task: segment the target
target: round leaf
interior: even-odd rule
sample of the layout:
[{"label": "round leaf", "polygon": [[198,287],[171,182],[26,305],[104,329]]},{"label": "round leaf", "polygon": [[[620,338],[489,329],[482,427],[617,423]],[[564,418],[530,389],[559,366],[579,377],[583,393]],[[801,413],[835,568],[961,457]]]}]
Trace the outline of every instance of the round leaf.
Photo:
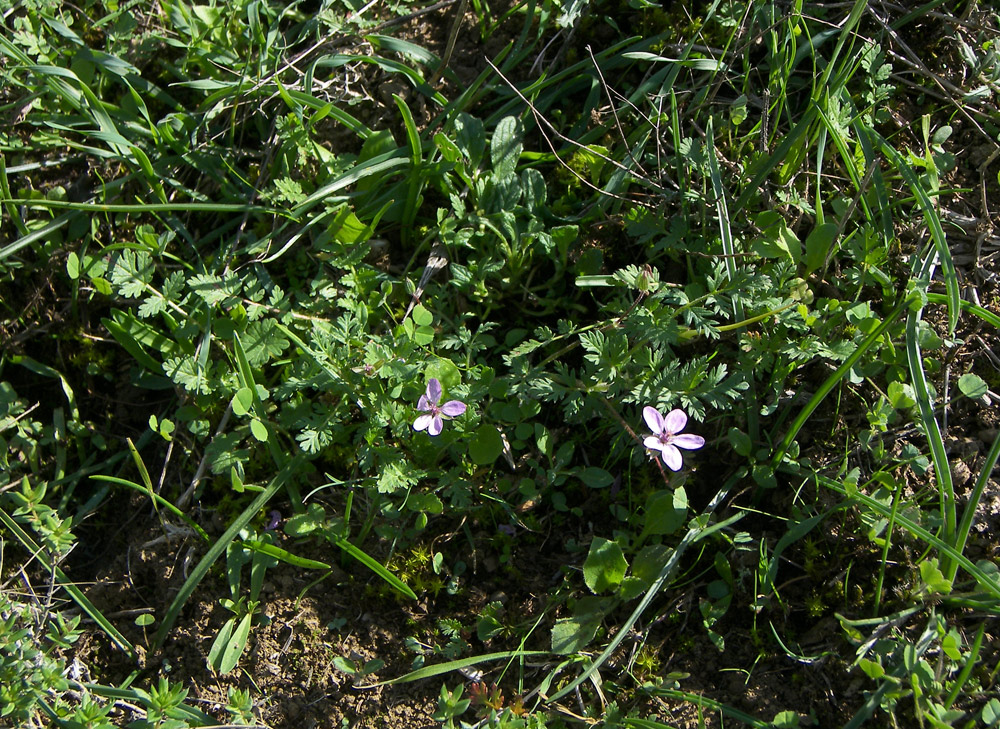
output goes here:
[{"label": "round leaf", "polygon": [[474,433],[469,443],[469,454],[474,463],[478,465],[488,465],[493,463],[503,450],[503,441],[497,428],[491,425],[481,425]]},{"label": "round leaf", "polygon": [[447,400],[447,392],[451,389],[457,387],[461,382],[461,375],[456,365],[448,359],[436,359],[427,366],[425,370],[425,379],[428,380],[434,378],[439,381],[445,394],[442,400]]},{"label": "round leaf", "polygon": [[251,433],[256,440],[260,442],[266,442],[268,438],[268,432],[266,427],[262,421],[256,418],[255,418],[250,421],[250,427]]},{"label": "round leaf", "polygon": [[232,409],[234,414],[238,416],[244,416],[251,410],[253,403],[253,398],[254,392],[248,387],[244,387],[237,391],[232,401]]},{"label": "round leaf", "polygon": [[420,304],[417,304],[412,311],[411,316],[416,324],[421,327],[431,325],[433,321],[433,316],[430,311]]},{"label": "round leaf", "polygon": [[960,376],[958,383],[959,388],[964,396],[974,399],[978,399],[983,397],[988,391],[988,385],[981,377],[971,373]]},{"label": "round leaf", "polygon": [[80,261],[78,255],[74,252],[70,252],[67,258],[66,265],[67,273],[71,279],[75,280],[79,278],[80,274]]},{"label": "round leaf", "polygon": [[582,470],[579,477],[589,488],[603,488],[612,484],[614,480],[613,476],[605,470],[597,467],[589,467]]},{"label": "round leaf", "polygon": [[599,616],[595,617],[587,616],[583,618],[566,618],[557,620],[551,631],[551,644],[553,652],[560,655],[570,655],[583,649],[594,637],[601,621]]},{"label": "round leaf", "polygon": [[686,492],[680,487],[673,491],[662,490],[652,493],[647,499],[645,509],[645,517],[643,533],[647,535],[665,535],[673,533],[683,525],[687,514],[687,501]]},{"label": "round leaf", "polygon": [[617,543],[596,536],[591,544],[589,553],[583,567],[584,578],[587,585],[594,593],[600,593],[618,586],[624,578],[628,565],[621,548]]}]

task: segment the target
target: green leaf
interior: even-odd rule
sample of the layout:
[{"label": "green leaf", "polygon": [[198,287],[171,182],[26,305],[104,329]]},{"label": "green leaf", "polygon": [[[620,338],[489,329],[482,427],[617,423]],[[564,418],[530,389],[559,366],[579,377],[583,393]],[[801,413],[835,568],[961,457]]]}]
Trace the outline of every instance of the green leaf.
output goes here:
[{"label": "green leaf", "polygon": [[906,384],[895,381],[890,383],[887,389],[887,395],[890,403],[896,410],[906,410],[913,407],[916,403],[912,387]]},{"label": "green leaf", "polygon": [[71,279],[75,280],[79,278],[80,272],[80,262],[79,257],[76,252],[70,252],[67,258],[66,267],[67,273]]},{"label": "green leaf", "polygon": [[222,302],[240,292],[241,286],[239,277],[235,274],[230,274],[224,279],[218,276],[210,274],[200,274],[190,278],[188,284],[192,291],[211,306]]},{"label": "green leaf", "polygon": [[299,537],[307,535],[319,528],[324,524],[326,518],[325,511],[321,505],[314,503],[310,503],[305,513],[296,514],[287,519],[284,526],[285,533],[293,537]]},{"label": "green leaf", "polygon": [[455,142],[462,152],[469,159],[471,168],[478,168],[483,159],[485,148],[485,135],[482,121],[466,113],[462,112],[455,118],[454,125],[456,132]]},{"label": "green leaf", "polygon": [[411,315],[415,323],[419,326],[430,326],[433,322],[433,314],[421,304],[417,304],[413,309]]},{"label": "green leaf", "polygon": [[475,432],[469,442],[469,456],[476,465],[488,465],[493,463],[503,450],[503,441],[497,428],[491,425],[482,424]]},{"label": "green leaf", "polygon": [[417,600],[415,593],[408,586],[372,557],[350,542],[329,530],[325,530],[324,536],[331,542],[346,552],[352,557],[367,567],[392,587],[410,599]]},{"label": "green leaf", "polygon": [[418,326],[412,317],[409,317],[403,321],[402,327],[407,336],[418,346],[425,346],[429,344],[433,341],[435,332],[433,328],[428,326]]},{"label": "green leaf", "polygon": [[289,346],[289,342],[277,328],[277,322],[272,319],[264,319],[248,323],[242,339],[248,361],[251,366],[260,366],[279,355]]},{"label": "green leaf", "polygon": [[126,248],[119,255],[111,272],[111,282],[118,287],[120,294],[127,298],[136,298],[144,294],[152,277],[153,269],[151,258],[148,252],[141,250],[136,252]]},{"label": "green leaf", "polygon": [[1000,724],[1000,701],[996,698],[991,698],[983,708],[981,714],[983,720],[987,726],[992,726]]},{"label": "green leaf", "polygon": [[584,484],[591,488],[603,488],[611,485],[614,481],[614,477],[606,470],[596,467],[587,467],[580,472],[579,477]]},{"label": "green leaf", "polygon": [[262,443],[268,441],[268,430],[264,423],[260,419],[254,418],[250,422],[250,427],[251,435],[258,441]]},{"label": "green leaf", "polygon": [[221,672],[220,668],[225,650],[231,639],[235,622],[235,618],[231,618],[225,622],[217,635],[210,649],[208,656],[208,662],[213,669],[217,672]]},{"label": "green leaf", "polygon": [[226,643],[217,667],[213,664],[221,674],[228,673],[234,669],[242,653],[246,646],[253,617],[253,614],[247,614],[241,620],[229,639]]},{"label": "green leaf", "polygon": [[435,514],[441,514],[444,508],[444,504],[438,496],[432,493],[411,493],[406,501],[406,506],[410,511],[417,512],[425,512]]},{"label": "green leaf", "polygon": [[326,570],[331,569],[330,565],[326,563],[298,556],[272,544],[256,540],[248,540],[243,542],[243,545],[255,552],[259,552],[273,558],[304,569],[311,569]]},{"label": "green leaf", "polygon": [[610,590],[618,586],[624,577],[628,565],[621,548],[617,543],[595,536],[591,543],[589,553],[583,567],[584,578],[585,582],[592,592],[599,593]]},{"label": "green leaf", "polygon": [[575,653],[583,649],[593,638],[600,624],[601,620],[599,615],[589,615],[583,618],[575,617],[557,620],[551,631],[551,644],[553,652],[560,655],[567,655]]},{"label": "green leaf", "polygon": [[919,566],[921,578],[931,592],[946,595],[950,593],[952,589],[952,582],[946,578],[940,569],[938,561],[935,557],[921,562]]},{"label": "green leaf", "polygon": [[838,225],[833,223],[823,223],[815,227],[806,238],[805,245],[806,258],[805,263],[805,274],[818,270],[824,263],[827,255],[831,249],[838,232]]},{"label": "green leaf", "polygon": [[862,658],[858,661],[858,665],[868,677],[874,680],[879,680],[885,675],[885,671],[881,664],[871,660]]},{"label": "green leaf", "polygon": [[522,151],[521,134],[520,126],[516,118],[511,115],[500,120],[496,128],[491,141],[490,151],[493,170],[494,180],[502,180],[513,176]]},{"label": "green leaf", "polygon": [[332,664],[335,669],[349,675],[354,675],[357,671],[357,667],[354,662],[344,658],[341,656],[335,656],[332,661]]},{"label": "green leaf", "polygon": [[197,394],[209,394],[212,390],[210,383],[209,370],[213,362],[209,361],[207,369],[202,369],[194,356],[190,357],[176,357],[168,359],[163,366],[166,373],[174,382],[180,385],[189,392]]},{"label": "green leaf", "polygon": [[390,493],[413,486],[427,472],[418,468],[408,459],[400,457],[395,460],[384,462],[377,478],[376,486],[379,493]]},{"label": "green leaf", "polygon": [[643,583],[647,589],[660,573],[673,551],[669,546],[661,544],[646,545],[633,559],[632,566],[632,575]]},{"label": "green leaf", "polygon": [[733,426],[728,433],[729,440],[735,451],[739,455],[745,457],[749,456],[752,451],[752,442],[749,436]]},{"label": "green leaf", "polygon": [[682,486],[673,491],[662,490],[652,493],[647,499],[645,507],[645,518],[643,534],[647,536],[652,535],[665,535],[672,534],[682,526],[685,520],[687,512],[687,496]]},{"label": "green leaf", "polygon": [[978,399],[983,397],[988,392],[988,385],[983,379],[973,373],[968,373],[959,377],[958,386],[963,395],[972,399]]},{"label": "green leaf", "polygon": [[775,729],[798,729],[800,726],[800,719],[797,712],[789,710],[785,710],[776,714],[770,725]]},{"label": "green leaf", "polygon": [[232,401],[232,409],[234,414],[241,417],[246,415],[251,411],[253,404],[253,397],[254,393],[252,389],[248,387],[244,387],[238,390]]},{"label": "green leaf", "polygon": [[[430,363],[425,370],[425,379],[428,380],[432,378],[437,379],[441,384],[444,395],[442,399],[447,400],[447,392],[461,384],[461,375],[456,365],[450,360],[439,358]],[[418,306],[414,310],[414,315],[416,312]]]},{"label": "green leaf", "polygon": [[755,220],[762,233],[752,244],[752,251],[766,258],[784,258],[797,265],[801,256],[801,243],[793,231],[789,228],[780,214],[774,211],[765,211],[757,216]]},{"label": "green leaf", "polygon": [[337,213],[329,225],[328,232],[340,243],[346,245],[352,245],[365,242],[371,237],[373,231],[371,227],[364,224],[348,207],[344,206]]}]

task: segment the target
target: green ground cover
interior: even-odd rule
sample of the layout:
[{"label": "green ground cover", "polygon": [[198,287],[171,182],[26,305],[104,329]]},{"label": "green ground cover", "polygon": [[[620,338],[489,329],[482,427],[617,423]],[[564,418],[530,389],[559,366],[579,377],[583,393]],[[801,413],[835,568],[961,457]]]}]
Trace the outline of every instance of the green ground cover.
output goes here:
[{"label": "green ground cover", "polygon": [[993,221],[1000,206],[1000,16],[977,2],[871,3],[462,0],[440,3],[239,0],[233,3],[0,1],[0,726],[608,727],[1000,726],[998,521],[1000,265]]}]

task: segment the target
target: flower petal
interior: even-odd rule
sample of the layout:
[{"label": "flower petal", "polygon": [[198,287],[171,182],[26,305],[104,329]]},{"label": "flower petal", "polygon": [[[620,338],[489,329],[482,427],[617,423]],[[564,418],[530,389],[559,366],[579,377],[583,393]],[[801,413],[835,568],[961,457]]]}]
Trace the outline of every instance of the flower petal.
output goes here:
[{"label": "flower petal", "polygon": [[672,471],[679,471],[683,464],[682,456],[679,450],[671,444],[665,444],[661,453],[664,462]]},{"label": "flower petal", "polygon": [[662,450],[665,444],[656,436],[648,436],[644,439],[643,443],[646,448],[653,450]]},{"label": "flower petal", "polygon": [[429,414],[418,416],[413,424],[413,428],[418,431],[422,431],[428,429],[433,423],[434,416]]},{"label": "flower petal", "polygon": [[646,406],[643,410],[643,417],[647,425],[651,431],[657,434],[663,432],[664,421],[660,413],[654,408],[650,406]]},{"label": "flower petal", "polygon": [[428,431],[429,435],[435,436],[441,433],[443,428],[443,421],[440,415],[431,416],[431,422]]},{"label": "flower petal", "polygon": [[420,396],[418,403],[418,410],[428,412],[432,410],[432,403],[428,398],[426,394]]},{"label": "flower petal", "polygon": [[667,432],[671,434],[676,434],[683,430],[687,422],[688,418],[684,411],[678,409],[674,409],[668,413],[664,420]]},{"label": "flower petal", "polygon": [[683,434],[672,437],[671,443],[679,448],[682,448],[690,450],[698,449],[704,446],[706,440],[701,436],[690,434]]},{"label": "flower petal", "polygon": [[442,413],[450,417],[455,417],[463,414],[466,410],[466,405],[460,401],[453,400],[445,403],[440,408]]},{"label": "flower petal", "polygon": [[426,390],[426,396],[432,403],[437,404],[440,400],[442,393],[441,383],[435,378],[428,379]]}]

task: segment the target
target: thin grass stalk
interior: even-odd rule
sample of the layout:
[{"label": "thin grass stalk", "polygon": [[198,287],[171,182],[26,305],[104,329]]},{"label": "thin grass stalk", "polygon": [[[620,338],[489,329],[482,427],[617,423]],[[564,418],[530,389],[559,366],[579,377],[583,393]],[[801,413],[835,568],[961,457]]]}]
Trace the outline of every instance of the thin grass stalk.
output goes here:
[{"label": "thin grass stalk", "polygon": [[[995,327],[1000,328],[1000,316],[980,306],[962,299],[959,304],[962,310],[977,316]],[[926,295],[929,302],[939,304],[948,304],[949,298],[941,294],[933,293],[927,293]]]},{"label": "thin grass stalk", "polygon": [[527,657],[539,657],[552,655],[547,651],[533,651],[516,650],[498,652],[463,658],[423,667],[410,672],[396,678],[371,684],[355,686],[359,689],[367,689],[381,686],[402,684],[433,677],[482,663],[499,660],[509,660]]},{"label": "thin grass stalk", "polygon": [[[1000,587],[994,578],[958,551],[951,545],[907,517],[902,513],[898,513],[896,519],[898,526],[904,529],[914,537],[925,542],[953,560],[977,582],[980,589],[994,600],[1000,600]],[[891,515],[891,509],[877,500],[857,490],[848,491],[843,485],[832,479],[817,474],[816,478],[826,487],[859,502],[867,508],[887,518]]]},{"label": "thin grass stalk", "polygon": [[900,484],[897,484],[893,494],[891,511],[886,528],[884,541],[875,590],[875,597],[872,615],[877,617],[880,609],[889,550],[891,546],[891,541],[898,511],[902,488]]},{"label": "thin grass stalk", "polygon": [[132,481],[112,476],[96,474],[89,477],[94,480],[111,483],[133,489],[149,497],[154,503],[167,509],[171,513],[183,521],[206,542],[210,541],[208,534],[191,518],[171,502],[154,491]]},{"label": "thin grass stalk", "polygon": [[949,334],[954,333],[958,320],[961,300],[956,269],[939,216],[930,197],[925,190],[916,175],[899,152],[876,132],[870,130],[870,134],[879,145],[882,151],[893,163],[916,197],[922,211],[933,241],[933,246],[937,253],[942,275],[948,298]]},{"label": "thin grass stalk", "polygon": [[808,419],[829,393],[871,347],[876,343],[901,315],[911,300],[908,295],[900,301],[879,325],[867,336],[853,353],[825,380],[796,417],[785,436],[774,451],[771,460],[772,467],[778,467],[791,444]]},{"label": "thin grass stalk", "polygon": [[950,709],[961,693],[971,674],[978,660],[985,633],[986,619],[980,623],[975,639],[963,666],[958,675],[955,679],[951,690],[945,700],[944,705],[945,709]]},{"label": "thin grass stalk", "polygon": [[[402,213],[400,230],[403,243],[408,243],[411,235],[418,210],[422,183],[422,158],[423,152],[422,145],[413,115],[406,103],[400,96],[394,95],[393,97],[404,123],[410,155],[410,167],[407,177],[406,196]],[[461,16],[459,16],[456,28],[460,25]],[[469,1],[463,0],[463,4]]]},{"label": "thin grass stalk", "polygon": [[[940,515],[944,525],[944,541],[950,545],[954,545],[956,530],[956,509],[954,487],[947,452],[930,397],[930,387],[927,381],[919,341],[918,325],[923,307],[921,306],[910,310],[906,323],[906,352],[911,381],[918,408],[919,417],[929,448],[936,475]],[[933,275],[935,252],[932,248],[926,255],[919,276],[928,281]],[[942,572],[948,574],[953,568],[945,558],[942,563]]]},{"label": "thin grass stalk", "polygon": [[[710,118],[706,126],[707,157],[711,182],[716,205],[717,214],[726,267],[730,281],[735,281],[738,274],[736,262],[737,254],[733,240],[728,209],[714,142],[714,120]],[[746,411],[747,425],[751,440],[756,443],[760,439],[759,416],[757,402],[755,380],[750,377]],[[743,305],[739,297],[735,297],[733,304],[735,320],[743,322],[746,318]]]},{"label": "thin grass stalk", "polygon": [[24,237],[28,235],[29,231],[20,215],[16,205],[12,201],[12,195],[9,184],[8,173],[5,162],[4,154],[0,154],[0,199],[3,203],[20,236]]},{"label": "thin grass stalk", "polygon": [[[696,705],[700,709],[708,709],[747,725],[755,729],[768,729],[774,726],[771,722],[758,719],[745,712],[712,699],[690,692],[677,689],[659,688],[650,689],[651,694],[660,697],[683,701]],[[627,718],[623,720],[624,726],[636,729],[673,729],[670,725],[664,724],[654,720],[637,718]]]},{"label": "thin grass stalk", "polygon": [[[955,535],[954,544],[957,551],[963,554],[980,501],[1000,455],[1000,433],[997,434],[982,466],[978,477],[963,511],[962,518]],[[954,580],[958,565],[952,564],[949,569],[943,571],[947,579]]]}]

